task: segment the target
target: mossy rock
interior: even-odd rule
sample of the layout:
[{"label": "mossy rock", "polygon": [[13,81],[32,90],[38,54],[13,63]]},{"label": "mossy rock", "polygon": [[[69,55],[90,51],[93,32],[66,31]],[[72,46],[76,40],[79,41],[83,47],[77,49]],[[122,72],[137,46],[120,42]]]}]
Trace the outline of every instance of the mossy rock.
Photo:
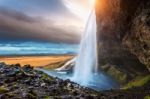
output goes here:
[{"label": "mossy rock", "polygon": [[12,97],[16,96],[16,94],[15,94],[11,92],[6,94],[7,96],[8,98],[9,96],[9,99]]},{"label": "mossy rock", "polygon": [[5,93],[9,91],[9,89],[3,86],[1,87],[0,88],[0,94],[1,94]]},{"label": "mossy rock", "polygon": [[50,96],[46,96],[42,99],[51,99]]},{"label": "mossy rock", "polygon": [[48,80],[51,81],[55,79],[46,74],[42,74],[42,75],[41,79],[44,80]]},{"label": "mossy rock", "polygon": [[122,83],[126,83],[127,82],[127,78],[128,78],[127,74],[122,71],[118,68],[115,67],[117,66],[110,65],[106,64],[108,65],[101,66],[102,71],[103,70],[109,75],[115,78],[118,82]]},{"label": "mossy rock", "polygon": [[126,85],[125,86],[123,89],[128,89],[134,87],[141,87],[145,85],[150,83],[150,75],[149,75],[142,77],[138,77],[132,81],[130,82]]},{"label": "mossy rock", "polygon": [[115,77],[119,82],[124,83],[127,81],[127,75],[119,70],[113,67],[111,67],[110,69],[109,67],[108,74],[109,74]]},{"label": "mossy rock", "polygon": [[38,99],[37,96],[32,95],[34,94],[28,93],[27,96],[29,99]]}]

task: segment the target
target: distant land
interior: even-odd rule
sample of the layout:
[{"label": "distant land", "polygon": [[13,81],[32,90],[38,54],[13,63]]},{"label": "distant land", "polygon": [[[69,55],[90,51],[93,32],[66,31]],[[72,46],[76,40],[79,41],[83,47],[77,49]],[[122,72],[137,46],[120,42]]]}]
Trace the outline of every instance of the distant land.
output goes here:
[{"label": "distant land", "polygon": [[29,55],[35,56],[52,55],[57,55],[72,54],[76,54],[78,49],[78,45],[76,44],[72,44],[58,43],[38,42],[2,42],[4,43],[0,43],[0,56],[31,56]]},{"label": "distant land", "polygon": [[39,56],[37,55],[34,56],[30,55],[30,56],[28,55],[26,56],[1,56],[0,59],[1,62],[4,62],[10,65],[13,64],[20,64],[22,66],[29,64],[34,67],[41,67],[39,68],[43,67],[49,69],[55,69],[61,67],[65,62],[74,57],[74,55],[49,55],[45,56],[47,55],[43,56],[45,55],[41,56],[43,55]]}]

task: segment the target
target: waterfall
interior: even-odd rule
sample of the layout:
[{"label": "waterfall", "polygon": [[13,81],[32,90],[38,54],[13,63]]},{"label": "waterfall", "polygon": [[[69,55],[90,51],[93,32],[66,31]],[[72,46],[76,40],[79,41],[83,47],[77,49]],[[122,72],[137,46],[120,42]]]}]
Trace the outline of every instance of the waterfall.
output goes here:
[{"label": "waterfall", "polygon": [[96,23],[96,19],[95,10],[92,10],[90,14],[85,28],[84,33],[82,37],[82,40],[81,40],[79,52],[77,57],[74,69],[73,80],[77,82],[79,82],[79,83],[84,85],[89,83],[92,78],[92,75],[97,72],[97,34],[96,32],[97,28]]}]

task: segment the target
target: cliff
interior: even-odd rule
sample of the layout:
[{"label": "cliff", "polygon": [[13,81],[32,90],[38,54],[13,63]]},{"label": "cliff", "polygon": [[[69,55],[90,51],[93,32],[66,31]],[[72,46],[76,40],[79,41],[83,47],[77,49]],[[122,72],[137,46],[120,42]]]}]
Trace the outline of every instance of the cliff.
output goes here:
[{"label": "cliff", "polygon": [[99,42],[98,40],[99,52],[99,63],[101,68],[99,69],[105,70],[107,73],[116,78],[121,82],[124,83],[135,78],[140,75],[145,75],[149,74],[148,68],[150,67],[150,1],[148,0],[97,0],[96,5],[97,26],[98,36]]}]

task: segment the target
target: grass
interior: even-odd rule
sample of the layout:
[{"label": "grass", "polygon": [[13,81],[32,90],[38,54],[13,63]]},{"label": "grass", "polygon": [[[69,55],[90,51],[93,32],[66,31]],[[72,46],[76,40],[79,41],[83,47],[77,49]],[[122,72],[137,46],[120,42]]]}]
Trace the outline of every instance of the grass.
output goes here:
[{"label": "grass", "polygon": [[48,65],[43,67],[45,69],[49,69],[50,70],[54,69],[59,68],[65,64],[66,62],[70,60],[70,57],[69,59],[63,60],[53,63],[52,63]]},{"label": "grass", "polygon": [[127,80],[127,75],[121,71],[119,69],[112,66],[113,67],[110,67],[107,71],[107,73],[111,75],[111,76],[116,78],[120,83],[125,83]]},{"label": "grass", "polygon": [[[128,89],[134,87],[140,87],[145,85],[149,83],[150,83],[150,75],[148,75],[144,77],[138,77],[134,80],[130,82],[126,85],[125,86],[123,89]],[[147,98],[146,97],[146,99],[147,99]]]},{"label": "grass", "polygon": [[51,69],[55,69],[59,67],[61,64],[62,63],[65,61],[70,59],[74,57],[73,55],[52,55],[50,56],[20,56],[4,57],[0,57],[0,60],[6,63],[7,64],[16,64],[18,63],[22,65],[20,66],[23,66],[27,64],[29,64],[34,67],[36,68],[37,66],[37,68],[40,67],[46,67]]},{"label": "grass", "polygon": [[147,96],[143,99],[150,99],[150,94],[149,96]]},{"label": "grass", "polygon": [[44,99],[51,99],[50,96],[45,96]]}]

